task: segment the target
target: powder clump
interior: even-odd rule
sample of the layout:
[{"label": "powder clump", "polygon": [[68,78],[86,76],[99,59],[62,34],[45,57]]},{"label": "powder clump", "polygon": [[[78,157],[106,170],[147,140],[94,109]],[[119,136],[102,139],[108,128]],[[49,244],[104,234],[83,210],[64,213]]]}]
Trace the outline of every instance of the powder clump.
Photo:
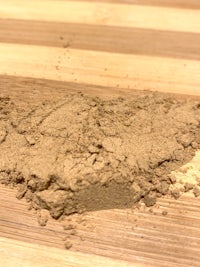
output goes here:
[{"label": "powder clump", "polygon": [[[110,100],[103,100],[97,97],[89,97],[80,93],[69,95],[59,101],[46,103],[36,106],[20,109],[7,98],[0,98],[0,181],[5,184],[14,184],[20,185],[18,198],[25,197],[36,208],[49,210],[51,216],[57,219],[62,215],[67,215],[77,212],[104,209],[129,207],[142,199],[147,206],[155,205],[157,198],[169,193],[170,185],[176,181],[170,176],[171,171],[175,170],[191,159],[198,148],[200,143],[200,112],[199,103],[192,101],[178,100],[171,96],[158,93],[144,93],[138,96],[133,96],[128,99],[121,98]],[[46,216],[40,216],[41,223],[46,225]],[[173,190],[172,194],[176,199],[180,194]],[[195,195],[199,195],[196,189]],[[189,190],[187,185],[185,191]]]}]

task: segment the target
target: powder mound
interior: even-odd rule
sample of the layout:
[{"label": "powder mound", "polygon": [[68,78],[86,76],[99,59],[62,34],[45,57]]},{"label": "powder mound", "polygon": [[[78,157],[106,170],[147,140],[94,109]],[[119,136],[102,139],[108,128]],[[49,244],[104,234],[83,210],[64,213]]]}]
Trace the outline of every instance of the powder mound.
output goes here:
[{"label": "powder mound", "polygon": [[64,214],[70,214],[87,210],[93,210],[129,207],[142,199],[147,206],[155,205],[157,198],[169,193],[169,188],[172,181],[169,176],[170,172],[181,166],[192,158],[200,143],[200,102],[177,100],[171,96],[158,93],[146,93],[126,99],[120,98],[112,100],[105,100],[95,97],[88,97],[80,93],[69,95],[57,102],[44,103],[39,106],[30,107],[25,109],[20,109],[12,104],[8,98],[0,98],[0,181],[5,184],[20,184],[19,193],[19,198],[23,197],[32,202],[34,207],[41,209],[48,209],[52,217],[57,218]]}]

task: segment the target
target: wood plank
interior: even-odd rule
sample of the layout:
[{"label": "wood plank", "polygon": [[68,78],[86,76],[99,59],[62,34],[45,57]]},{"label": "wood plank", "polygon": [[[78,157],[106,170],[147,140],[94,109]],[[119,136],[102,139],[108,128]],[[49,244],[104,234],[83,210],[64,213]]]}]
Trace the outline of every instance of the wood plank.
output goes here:
[{"label": "wood plank", "polygon": [[[129,89],[113,87],[107,87],[83,83],[69,82],[65,82],[52,80],[42,79],[36,79],[28,77],[21,77],[5,75],[0,75],[0,91],[1,95],[8,96],[13,100],[19,105],[25,105],[30,102],[35,104],[39,104],[45,100],[58,100],[64,96],[69,93],[79,92],[83,92],[88,95],[92,96],[99,96],[103,98],[111,98],[121,96],[125,91],[127,95],[138,94],[138,90]],[[190,96],[195,98],[198,96]]]},{"label": "wood plank", "polygon": [[87,51],[75,49],[69,49],[38,46],[0,43],[0,51],[1,57],[0,74],[4,74],[17,76],[50,79],[63,81],[83,83],[113,87],[115,86],[123,88],[142,89],[146,89],[172,92],[177,93],[182,93],[194,95],[200,95],[199,85],[200,81],[200,61],[168,58],[164,60],[160,57],[156,57],[133,55],[127,55],[114,53]]},{"label": "wood plank", "polygon": [[112,26],[71,23],[25,20],[5,19],[0,20],[1,25],[0,30],[0,42],[9,43],[26,44],[59,47],[69,47],[73,49],[77,49],[99,51],[103,51],[111,53],[118,53],[144,55],[151,56],[168,57],[199,60],[200,56],[199,50],[200,44],[200,34],[196,33],[158,30],[136,28],[134,27],[118,27]]},{"label": "wood plank", "polygon": [[[130,95],[140,94],[141,90],[135,90],[132,88],[123,88],[102,86],[94,85],[83,83],[50,80],[46,79],[36,79],[28,77],[21,77],[5,75],[0,75],[0,95],[8,96],[18,104],[23,106],[29,103],[37,104],[41,103],[45,100],[59,100],[67,94],[77,92],[82,92],[90,96],[98,96],[105,99],[110,99],[124,95],[127,97],[132,96]],[[173,95],[177,98],[183,99],[189,99],[200,100],[200,96],[196,95],[190,95],[184,94],[184,90],[181,94],[175,94],[173,91]]]},{"label": "wood plank", "polygon": [[[139,93],[133,89],[148,89],[181,94],[193,95],[195,99],[200,96],[200,53],[199,49],[200,39],[200,4],[198,0],[102,0],[85,1],[49,0],[37,0],[33,1],[19,0],[0,1],[0,53],[1,57],[0,72],[0,94],[7,94],[21,105],[25,105],[29,102],[38,103],[46,99],[57,99],[70,92],[81,91],[90,95],[98,95],[105,98]],[[90,212],[85,215],[86,225],[77,225],[76,234],[70,237],[73,244],[71,251],[63,250],[65,233],[60,222],[50,219],[46,227],[39,226],[34,212],[27,210],[27,204],[24,200],[18,201],[15,197],[15,190],[0,186],[0,266],[116,266],[198,267],[200,260],[200,217],[199,213],[200,201],[189,194],[176,201],[170,198],[159,199],[158,207],[153,207],[153,213],[143,206],[140,210],[110,210]],[[177,173],[177,178],[192,182],[195,177],[200,177],[200,151],[186,174]],[[162,210],[169,211],[167,216],[162,215]]]},{"label": "wood plank", "polygon": [[97,2],[68,1],[44,0],[38,0],[32,1],[20,0],[20,6],[18,0],[8,0],[2,2],[0,6],[0,18],[7,19],[23,19],[30,20],[51,21],[89,24],[114,26],[133,27],[150,29],[182,31],[200,33],[200,10],[196,9],[192,10],[152,6],[129,5],[123,4],[117,4]]},{"label": "wood plank", "polygon": [[[30,267],[50,267],[48,266],[55,267],[65,266],[72,267],[76,266],[85,267],[93,267],[94,265],[98,267],[108,266],[113,267],[128,267],[133,265],[122,261],[118,261],[110,259],[103,257],[82,253],[66,251],[60,249],[52,248],[40,245],[32,244],[25,242],[17,241],[12,239],[4,238],[0,237],[0,265],[8,267],[19,267],[23,266]],[[134,265],[137,267],[142,267],[142,265]]]},{"label": "wood plank", "polygon": [[[199,0],[189,0],[191,1],[185,0],[145,0],[101,0],[101,2],[109,3],[113,3],[113,4],[117,3],[121,4],[140,5],[154,6],[167,7],[172,7],[186,9],[200,9],[200,4]],[[90,2],[100,2],[100,0],[90,0]],[[80,1],[88,1],[86,0],[77,0]],[[67,1],[65,0],[59,0],[62,1]]]},{"label": "wood plank", "polygon": [[[181,267],[191,266],[198,267],[200,258],[199,248],[200,246],[200,232],[199,228],[200,220],[199,212],[200,204],[199,200],[189,196],[184,196],[180,200],[166,199],[159,200],[159,208],[153,208],[154,212],[150,213],[148,209],[134,210],[117,210],[97,211],[88,213],[85,218],[87,222],[86,227],[80,225],[76,230],[76,234],[70,238],[73,244],[71,257],[74,257],[74,261],[79,266],[83,266],[78,262],[79,254],[72,254],[78,252],[83,253],[82,264],[91,258],[91,267],[96,255],[112,258],[119,261],[123,260],[135,266],[164,266]],[[27,266],[26,261],[32,264],[33,259],[37,262],[44,262],[43,248],[41,246],[46,246],[47,263],[51,262],[51,255],[56,256],[59,264],[62,265],[63,259],[62,255],[66,255],[67,260],[71,256],[66,252],[60,252],[54,248],[62,248],[64,243],[63,238],[65,234],[58,222],[51,220],[45,228],[38,225],[34,213],[27,210],[25,201],[17,201],[14,194],[15,190],[0,186],[0,244],[7,238],[17,240],[18,242],[8,240],[6,246],[0,246],[0,261],[6,257],[5,253],[9,254],[9,249],[11,249],[9,261],[7,257],[7,262],[12,262],[14,256],[25,260],[22,266]],[[169,215],[165,216],[162,215],[162,210],[167,210]],[[26,242],[23,246],[20,242]],[[101,263],[101,259],[95,263]]]}]

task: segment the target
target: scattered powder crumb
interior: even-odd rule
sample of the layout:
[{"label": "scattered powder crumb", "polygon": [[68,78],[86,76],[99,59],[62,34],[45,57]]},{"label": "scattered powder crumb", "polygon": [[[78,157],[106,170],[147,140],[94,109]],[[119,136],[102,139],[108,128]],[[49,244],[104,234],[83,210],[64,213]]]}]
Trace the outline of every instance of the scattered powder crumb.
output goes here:
[{"label": "scattered powder crumb", "polygon": [[29,203],[28,207],[27,208],[28,210],[32,210],[33,208],[32,203]]},{"label": "scattered powder crumb", "polygon": [[66,241],[65,241],[64,245],[67,250],[68,250],[72,247],[72,243],[68,240]]},{"label": "scattered powder crumb", "polygon": [[184,191],[187,192],[193,189],[194,187],[194,185],[190,183],[186,183],[184,186]]},{"label": "scattered powder crumb", "polygon": [[147,207],[148,207],[152,206],[156,204],[156,193],[154,192],[150,192],[150,193],[144,196],[144,202]]},{"label": "scattered powder crumb", "polygon": [[171,195],[176,199],[178,199],[180,196],[180,190],[179,189],[175,189],[171,191]]},{"label": "scattered powder crumb", "polygon": [[73,224],[66,224],[64,225],[63,226],[64,230],[71,230],[75,228],[75,225]]},{"label": "scattered powder crumb", "polygon": [[37,219],[40,226],[46,226],[48,219],[48,215],[49,215],[47,210],[42,209],[38,211],[37,215]]},{"label": "scattered powder crumb", "polygon": [[24,197],[27,191],[27,186],[22,184],[22,186],[21,184],[18,188],[18,191],[16,195],[16,198],[20,200],[21,199]]},{"label": "scattered powder crumb", "polygon": [[168,214],[168,211],[164,210],[163,212],[162,210],[162,215],[165,216]]},{"label": "scattered powder crumb", "polygon": [[153,213],[154,211],[151,207],[149,210],[149,213]]},{"label": "scattered powder crumb", "polygon": [[76,235],[77,233],[78,232],[74,229],[70,231],[70,235]]},{"label": "scattered powder crumb", "polygon": [[67,42],[63,44],[63,48],[68,48],[70,46],[70,42]]},{"label": "scattered powder crumb", "polygon": [[200,188],[196,186],[195,188],[194,186],[193,193],[195,197],[199,197],[200,195]]}]

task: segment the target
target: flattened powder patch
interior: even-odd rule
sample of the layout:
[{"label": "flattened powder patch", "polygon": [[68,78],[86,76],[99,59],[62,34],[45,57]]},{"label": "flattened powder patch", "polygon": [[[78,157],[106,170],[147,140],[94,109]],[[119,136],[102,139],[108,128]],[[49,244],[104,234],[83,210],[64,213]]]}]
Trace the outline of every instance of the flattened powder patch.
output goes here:
[{"label": "flattened powder patch", "polygon": [[103,100],[98,98],[93,98],[80,94],[69,95],[57,102],[53,102],[21,110],[6,98],[0,98],[0,181],[6,184],[13,183],[19,185],[19,198],[24,197],[38,209],[48,209],[52,217],[57,218],[64,214],[69,214],[86,210],[93,210],[129,207],[142,199],[147,206],[154,205],[157,198],[168,193],[171,181],[169,177],[170,172],[181,166],[192,158],[200,143],[200,102],[177,100],[168,95],[152,93],[133,97],[128,99]]}]

